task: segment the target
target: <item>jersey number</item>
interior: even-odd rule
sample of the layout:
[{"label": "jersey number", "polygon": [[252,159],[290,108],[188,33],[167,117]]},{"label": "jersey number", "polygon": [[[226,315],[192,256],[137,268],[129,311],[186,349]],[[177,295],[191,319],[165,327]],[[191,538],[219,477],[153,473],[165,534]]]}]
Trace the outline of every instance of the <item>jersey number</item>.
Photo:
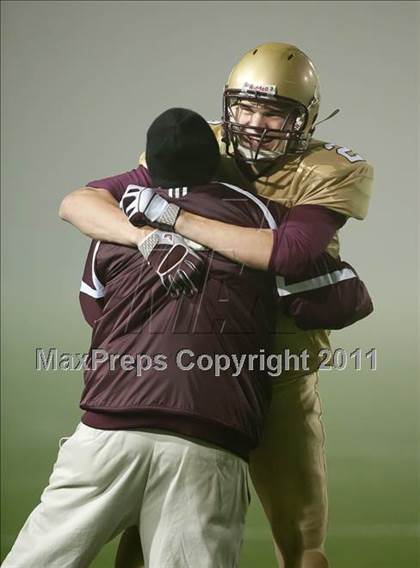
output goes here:
[{"label": "jersey number", "polygon": [[337,154],[341,155],[342,156],[352,163],[360,161],[365,161],[363,157],[362,158],[359,154],[355,154],[351,149],[343,147],[338,147],[332,144],[325,144],[325,146],[324,146],[327,150],[331,150],[336,149]]}]

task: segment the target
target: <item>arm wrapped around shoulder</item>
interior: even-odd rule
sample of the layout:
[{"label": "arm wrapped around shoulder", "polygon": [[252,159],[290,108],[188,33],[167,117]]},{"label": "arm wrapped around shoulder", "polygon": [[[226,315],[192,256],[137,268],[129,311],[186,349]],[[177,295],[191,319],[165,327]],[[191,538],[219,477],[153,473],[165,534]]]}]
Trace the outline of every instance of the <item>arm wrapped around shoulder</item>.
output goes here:
[{"label": "arm wrapped around shoulder", "polygon": [[347,217],[325,207],[317,205],[297,205],[287,211],[277,229],[273,230],[273,246],[269,263],[269,269],[275,273],[287,277],[306,274],[311,268],[316,259],[324,252],[337,231],[345,224]]},{"label": "arm wrapped around shoulder", "polygon": [[277,276],[277,288],[286,314],[294,318],[296,325],[304,330],[315,329],[342,329],[368,316],[373,310],[373,305],[368,290],[353,267],[339,258],[335,259],[326,252],[314,262],[304,278],[286,278]]}]

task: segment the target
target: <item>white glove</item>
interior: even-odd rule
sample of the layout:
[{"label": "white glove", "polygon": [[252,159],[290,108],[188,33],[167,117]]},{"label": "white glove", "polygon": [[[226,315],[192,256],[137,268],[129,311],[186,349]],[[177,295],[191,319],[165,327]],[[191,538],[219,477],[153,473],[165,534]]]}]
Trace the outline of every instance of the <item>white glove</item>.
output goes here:
[{"label": "white glove", "polygon": [[131,223],[137,226],[146,224],[164,230],[169,231],[173,230],[180,211],[180,207],[173,203],[170,203],[151,188],[129,184],[120,202],[120,207],[128,217]]},{"label": "white glove", "polygon": [[202,259],[197,255],[181,236],[156,229],[138,243],[138,249],[143,256],[153,268],[160,279],[163,286],[172,296],[177,297],[183,294],[189,296],[193,296],[198,292],[206,274],[206,266]]}]

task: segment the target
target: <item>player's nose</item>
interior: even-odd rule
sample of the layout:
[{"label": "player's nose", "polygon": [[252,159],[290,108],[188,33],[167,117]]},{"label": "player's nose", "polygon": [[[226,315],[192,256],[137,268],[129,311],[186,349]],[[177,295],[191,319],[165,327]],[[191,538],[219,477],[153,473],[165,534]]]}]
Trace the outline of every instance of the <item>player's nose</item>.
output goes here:
[{"label": "player's nose", "polygon": [[265,118],[261,112],[255,111],[250,117],[250,119],[248,125],[252,127],[263,127],[265,123]]}]

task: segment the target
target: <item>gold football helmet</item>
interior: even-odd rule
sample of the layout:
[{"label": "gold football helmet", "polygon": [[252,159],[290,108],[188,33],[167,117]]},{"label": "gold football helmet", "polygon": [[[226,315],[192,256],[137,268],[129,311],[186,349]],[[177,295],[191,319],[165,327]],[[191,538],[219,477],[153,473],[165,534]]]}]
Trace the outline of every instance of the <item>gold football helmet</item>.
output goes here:
[{"label": "gold football helmet", "polygon": [[[258,160],[274,160],[281,156],[301,153],[307,148],[314,130],[314,124],[318,114],[320,99],[318,75],[311,60],[295,46],[283,43],[265,43],[246,53],[233,69],[225,86],[223,98],[223,139],[226,145],[226,152],[239,159],[252,163]],[[240,108],[247,108],[250,114],[258,108],[268,108],[271,113],[276,113],[283,118],[281,128],[251,125],[238,119]]]}]

